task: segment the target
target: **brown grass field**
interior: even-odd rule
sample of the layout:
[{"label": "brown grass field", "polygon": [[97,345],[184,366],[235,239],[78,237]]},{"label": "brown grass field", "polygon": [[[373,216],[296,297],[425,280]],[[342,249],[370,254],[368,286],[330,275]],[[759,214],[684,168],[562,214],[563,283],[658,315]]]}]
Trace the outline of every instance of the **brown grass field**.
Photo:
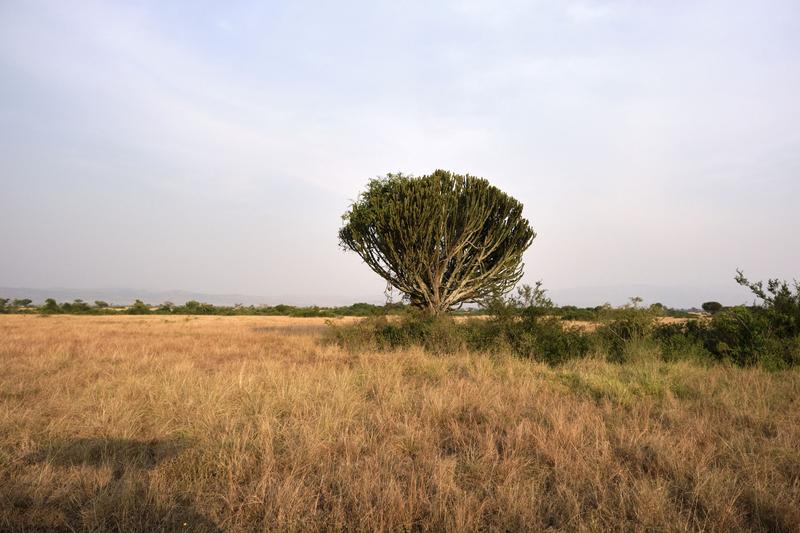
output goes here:
[{"label": "brown grass field", "polygon": [[186,531],[451,530],[800,531],[800,370],[776,372],[679,362],[666,364],[645,350],[636,362],[620,365],[589,358],[555,368],[505,356],[467,353],[437,357],[417,351],[352,354],[318,342],[325,327],[322,320],[261,317],[4,316],[0,321],[0,531],[53,530]]}]

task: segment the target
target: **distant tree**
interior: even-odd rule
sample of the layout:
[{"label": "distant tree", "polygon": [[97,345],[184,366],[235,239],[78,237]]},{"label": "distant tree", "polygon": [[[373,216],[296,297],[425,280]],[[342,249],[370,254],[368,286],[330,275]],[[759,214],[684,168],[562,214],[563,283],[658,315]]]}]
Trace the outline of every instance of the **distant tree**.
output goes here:
[{"label": "distant tree", "polygon": [[701,306],[702,310],[706,312],[713,315],[720,311],[723,307],[721,303],[714,301],[704,302]]},{"label": "distant tree", "polygon": [[370,268],[386,280],[388,285],[401,291],[411,304],[435,315],[465,303],[478,302],[509,291],[522,277],[522,256],[536,235],[522,214],[522,204],[493,186],[485,179],[438,170],[430,175],[417,178],[398,174],[389,174],[386,178],[370,180],[366,190],[343,216],[344,226],[338,231],[341,246],[358,254]]},{"label": "distant tree", "polygon": [[216,308],[211,304],[192,300],[186,302],[181,306],[177,306],[173,308],[172,312],[179,314],[202,315],[209,315],[218,314],[221,308]]},{"label": "distant tree", "polygon": [[0,313],[7,313],[8,309],[7,305],[9,301],[9,299],[5,298],[0,298]]},{"label": "distant tree", "polygon": [[136,315],[145,314],[150,314],[150,307],[142,301],[137,298],[134,303],[127,309],[127,313]]},{"label": "distant tree", "polygon": [[81,299],[75,299],[71,305],[72,309],[71,308],[72,312],[81,313],[85,313],[90,311],[91,309],[89,305]]},{"label": "distant tree", "polygon": [[47,298],[41,310],[48,313],[56,313],[61,312],[61,308],[55,300],[51,298]]},{"label": "distant tree", "polygon": [[32,302],[32,300],[27,298],[22,298],[24,299],[17,299],[13,300],[13,306],[16,307],[28,307]]},{"label": "distant tree", "polygon": [[95,306],[99,309],[104,309],[109,307],[109,305],[107,302],[100,300],[95,300],[94,302]]}]

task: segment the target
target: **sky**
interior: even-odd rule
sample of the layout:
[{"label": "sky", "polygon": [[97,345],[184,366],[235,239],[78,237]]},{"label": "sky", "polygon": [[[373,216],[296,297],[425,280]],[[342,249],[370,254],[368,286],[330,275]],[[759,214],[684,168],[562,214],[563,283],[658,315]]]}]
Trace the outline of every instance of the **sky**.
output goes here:
[{"label": "sky", "polygon": [[738,267],[752,278],[800,278],[800,3],[793,1],[635,1],[217,2],[0,0],[0,287],[109,287],[247,294],[285,301],[312,299],[322,305],[383,298],[384,282],[353,254],[340,250],[337,237],[342,215],[372,177],[400,171],[420,176],[440,168],[484,177],[525,205],[524,211],[538,235],[525,257],[525,282],[540,280],[566,303],[589,305],[588,298],[619,301],[652,287],[668,305],[691,305],[694,299],[747,300],[732,280]]}]

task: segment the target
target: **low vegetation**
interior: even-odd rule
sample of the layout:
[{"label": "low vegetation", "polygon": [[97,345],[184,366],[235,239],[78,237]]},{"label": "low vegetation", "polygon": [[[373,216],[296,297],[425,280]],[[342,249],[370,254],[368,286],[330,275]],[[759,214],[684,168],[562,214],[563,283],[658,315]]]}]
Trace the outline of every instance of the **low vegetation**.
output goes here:
[{"label": "low vegetation", "polygon": [[[0,323],[0,530],[243,531],[380,530],[633,530],[798,531],[800,515],[800,287],[776,280],[752,283],[739,273],[736,281],[752,290],[758,305],[710,309],[708,314],[676,317],[661,305],[644,306],[638,297],[620,308],[556,309],[540,284],[520,288],[514,296],[486,298],[481,317],[441,315],[413,306],[354,306],[324,310],[317,308],[219,308],[193,302],[154,308],[138,302],[120,314],[104,302],[59,304],[52,300],[35,309],[30,301],[4,302]],[[251,313],[263,316],[197,316]]]},{"label": "low vegetation", "polygon": [[351,305],[334,307],[278,305],[271,306],[265,305],[256,306],[250,305],[218,306],[196,301],[188,301],[183,304],[168,302],[156,305],[137,300],[132,305],[113,306],[104,301],[95,301],[93,305],[79,299],[72,302],[59,302],[49,297],[42,305],[34,306],[31,299],[15,300],[0,298],[0,314],[65,314],[88,315],[116,315],[120,314],[137,315],[175,315],[264,316],[310,317],[366,316],[397,313],[405,307],[403,303],[397,304],[377,305],[365,303],[355,303]]},{"label": "low vegetation", "polygon": [[[8,315],[0,319],[0,530],[241,531],[522,530],[797,531],[800,519],[800,369],[767,370],[683,357],[665,357],[656,344],[630,341],[644,332],[638,326],[639,309],[628,309],[635,322],[607,333],[584,331],[592,340],[585,356],[547,364],[538,362],[550,330],[565,323],[537,315],[521,302],[528,315],[485,319],[485,338],[509,345],[508,351],[463,349],[461,334],[447,357],[403,341],[381,350],[349,350],[319,339],[330,329],[321,318],[245,317]],[[622,362],[610,363],[594,343],[625,336]],[[409,332],[410,324],[391,317],[385,321],[412,338],[444,338],[434,329]],[[356,319],[334,319],[335,331]],[[509,355],[529,349],[530,359]]]},{"label": "low vegetation", "polygon": [[618,363],[634,361],[643,350],[656,354],[664,361],[684,359],[735,364],[741,366],[759,365],[768,369],[788,368],[800,364],[800,287],[796,283],[793,291],[785,281],[769,280],[766,290],[760,283],[750,283],[740,272],[736,281],[750,288],[761,301],[759,305],[714,309],[713,315],[680,320],[657,304],[642,308],[640,299],[632,298],[629,304],[620,308],[601,307],[591,316],[594,320],[587,329],[565,319],[565,314],[555,308],[540,285],[520,288],[516,297],[489,299],[485,309],[490,318],[483,320],[456,320],[452,317],[435,315],[409,309],[397,320],[379,317],[342,326],[334,326],[328,336],[331,341],[353,352],[366,349],[387,350],[417,346],[436,354],[470,350],[485,353],[505,353],[550,364],[558,364],[570,359],[589,357]]},{"label": "low vegetation", "polygon": [[[386,315],[400,315],[414,307],[402,302],[390,303],[378,305],[361,302],[345,306],[326,307],[322,306],[296,306],[283,304],[271,305],[241,305],[225,306],[196,301],[188,301],[183,304],[168,302],[153,304],[137,300],[130,305],[113,305],[103,301],[95,301],[93,305],[82,300],[60,303],[50,297],[41,305],[36,305],[29,299],[16,299],[0,298],[0,314],[65,314],[88,315],[117,315],[121,314],[144,315],[148,314],[165,315],[267,316],[310,317],[332,318],[346,316],[360,317]],[[614,314],[616,309],[607,304],[602,306],[580,308],[573,306],[553,307],[549,310],[553,315],[563,320],[596,321]],[[449,316],[486,316],[491,312],[484,307],[473,306],[449,311]],[[692,317],[691,313],[685,310],[667,308],[659,304],[654,304],[665,316],[676,317]]]}]

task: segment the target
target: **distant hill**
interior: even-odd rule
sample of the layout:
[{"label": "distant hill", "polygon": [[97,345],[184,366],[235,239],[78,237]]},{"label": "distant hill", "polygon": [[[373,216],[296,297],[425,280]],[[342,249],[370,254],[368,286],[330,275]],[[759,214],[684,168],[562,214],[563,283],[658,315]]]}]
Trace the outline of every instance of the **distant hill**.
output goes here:
[{"label": "distant hill", "polygon": [[100,300],[116,305],[130,305],[137,299],[153,305],[168,301],[179,305],[192,300],[217,305],[272,305],[283,304],[303,306],[316,305],[327,306],[348,305],[358,301],[376,304],[384,303],[382,297],[354,296],[322,294],[318,295],[280,295],[269,297],[238,294],[211,294],[179,290],[155,291],[141,289],[111,288],[78,289],[70,288],[50,288],[42,289],[34,288],[0,287],[0,298],[31,298],[35,304],[42,304],[46,298],[52,298],[59,302],[69,302],[80,299],[89,303]]},{"label": "distant hill", "polygon": [[[0,298],[31,298],[35,304],[42,304],[46,298],[53,298],[60,303],[80,299],[90,303],[100,299],[114,305],[128,305],[138,299],[150,304],[157,304],[169,301],[179,305],[191,300],[217,305],[271,305],[284,304],[300,306],[328,306],[349,305],[355,302],[364,302],[374,304],[384,304],[383,294],[355,294],[351,295],[335,294],[287,294],[271,296],[259,296],[239,294],[212,294],[179,290],[155,291],[141,289],[113,288],[80,289],[68,288],[50,288],[44,289],[28,288],[0,287]],[[617,306],[627,303],[629,297],[638,296],[643,297],[645,305],[659,302],[671,308],[699,308],[703,302],[713,300],[726,305],[749,304],[754,301],[751,293],[733,283],[703,287],[681,286],[662,286],[641,284],[550,289],[547,293],[557,305],[575,305],[581,307],[593,307],[607,302]]]}]

